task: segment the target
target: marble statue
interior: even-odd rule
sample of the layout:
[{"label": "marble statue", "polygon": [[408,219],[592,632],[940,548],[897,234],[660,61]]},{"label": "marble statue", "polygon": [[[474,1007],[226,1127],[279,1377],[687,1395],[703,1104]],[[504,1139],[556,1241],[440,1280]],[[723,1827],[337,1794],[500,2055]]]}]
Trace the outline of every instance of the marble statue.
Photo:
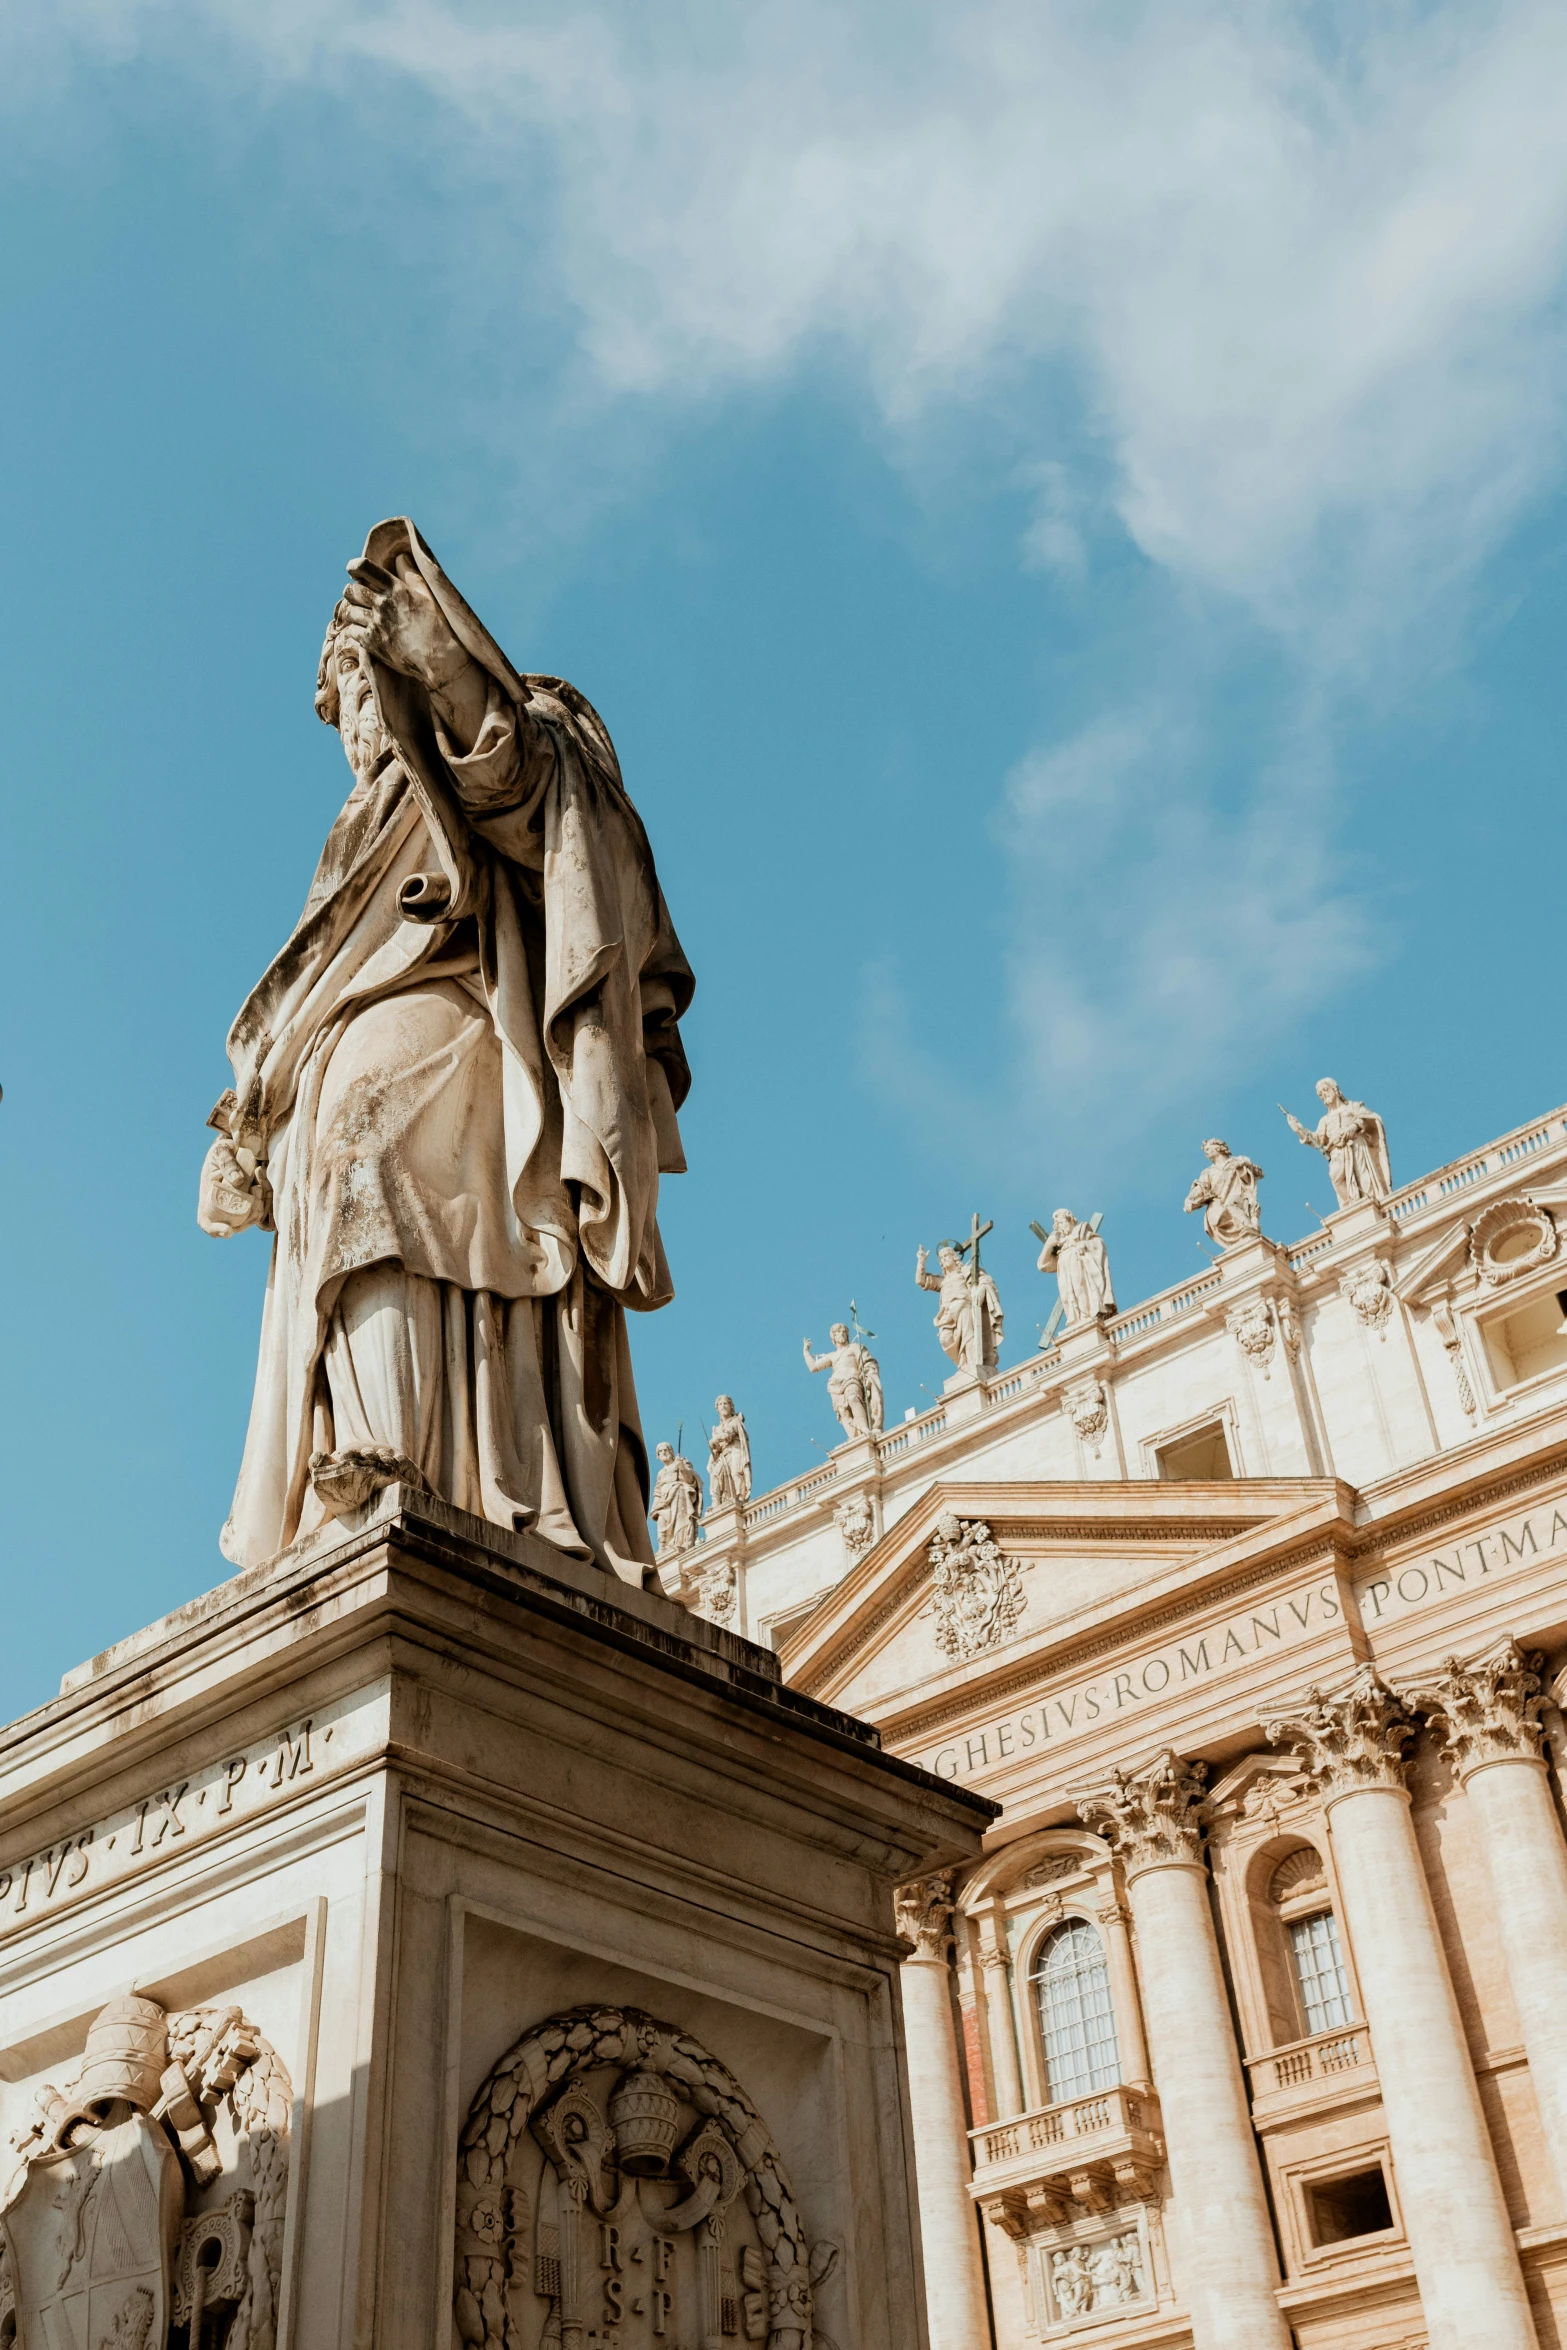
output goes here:
[{"label": "marble statue", "polygon": [[1301,1143],[1324,1154],[1339,1208],[1368,1200],[1381,1201],[1393,1190],[1384,1122],[1361,1102],[1347,1099],[1334,1079],[1323,1078],[1315,1089],[1325,1111],[1314,1132],[1285,1110],[1286,1121]]},{"label": "marble statue", "polygon": [[689,1550],[696,1543],[702,1506],[701,1480],[693,1463],[666,1441],[656,1446],[656,1456],[660,1464],[649,1503],[649,1513],[657,1532],[657,1554],[660,1559]]},{"label": "marble statue", "polygon": [[1265,1172],[1249,1159],[1234,1157],[1227,1142],[1212,1137],[1201,1145],[1210,1164],[1194,1179],[1183,1206],[1188,1213],[1203,1209],[1206,1232],[1219,1246],[1227,1248],[1261,1233],[1257,1187]]},{"label": "marble statue", "polygon": [[808,1337],[804,1342],[804,1359],[809,1372],[828,1371],[828,1396],[846,1439],[851,1440],[883,1432],[884,1404],[879,1365],[862,1339],[852,1338],[848,1326],[840,1323],[830,1326],[831,1349],[820,1357],[813,1355]]},{"label": "marble statue", "polygon": [[625,1313],[662,1307],[673,1293],[657,1220],[659,1174],[684,1167],[676,1115],[690,1082],[677,1026],[694,988],[607,731],[583,695],[557,677],[520,675],[451,583],[410,520],[374,528],[327,631],[315,692],[318,714],[339,732],[355,780],[326,844],[298,926],[239,1013],[228,1041],[235,1084],[218,1105],[197,1215],[219,1237],[254,1225],[275,1233],[251,1422],[223,1550],[239,1566],[256,1565],[397,1477],[641,1583],[651,1568],[647,1468],[630,1365]]},{"label": "marble statue", "polygon": [[743,1415],[737,1411],[730,1395],[721,1395],[716,1398],[717,1421],[709,1437],[709,1506],[714,1509],[743,1505],[751,1496],[752,1468],[749,1440]]},{"label": "marble statue", "polygon": [[1068,1330],[1116,1312],[1106,1244],[1090,1223],[1078,1220],[1070,1210],[1057,1209],[1037,1261],[1040,1272],[1055,1272]]},{"label": "marble statue", "polygon": [[1003,1311],[993,1276],[980,1263],[979,1242],[992,1227],[988,1222],[981,1226],[976,1214],[969,1242],[942,1241],[938,1247],[939,1274],[928,1271],[928,1250],[918,1248],[915,1277],[918,1286],[939,1296],[934,1324],[944,1351],[958,1368],[981,1371],[996,1365],[1003,1334]]}]

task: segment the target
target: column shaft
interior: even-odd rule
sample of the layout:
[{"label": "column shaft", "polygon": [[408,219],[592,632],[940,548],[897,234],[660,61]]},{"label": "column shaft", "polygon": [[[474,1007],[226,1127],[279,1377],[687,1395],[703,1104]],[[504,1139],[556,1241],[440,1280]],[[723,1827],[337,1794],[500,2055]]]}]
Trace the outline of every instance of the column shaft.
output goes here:
[{"label": "column shaft", "polygon": [[1277,2305],[1278,2261],[1208,1898],[1206,1870],[1198,1863],[1175,1861],[1130,1873],[1128,1889],[1143,1963],[1143,2007],[1162,2119],[1179,2235],[1181,2281],[1188,2304],[1196,2350],[1289,2350],[1291,2336]]},{"label": "column shaft", "polygon": [[978,2215],[968,2189],[971,2176],[967,2119],[951,2007],[948,1968],[944,1957],[919,1955],[907,1959],[901,1969],[916,2171],[931,2350],[988,2350],[992,2340],[983,2274]]},{"label": "column shaft", "polygon": [[1521,2270],[1404,1789],[1372,1783],[1329,1796],[1328,1814],[1340,1889],[1366,2011],[1395,2165],[1399,2197],[1432,2350],[1539,2350]]},{"label": "column shaft", "polygon": [[1479,1816],[1495,1898],[1494,1910],[1547,2146],[1554,2165],[1561,2210],[1567,2211],[1567,1848],[1554,1809],[1543,1763],[1529,1755],[1515,1755],[1483,1763],[1465,1775],[1465,1789]]},{"label": "column shaft", "polygon": [[1004,1909],[997,1903],[985,1919],[982,1928],[985,2006],[998,2118],[1005,2119],[1022,2112],[1026,2104],[1012,1995],[1012,1970],[1007,1946]]},{"label": "column shaft", "polygon": [[1104,1938],[1114,2006],[1118,2049],[1123,2079],[1131,2084],[1147,2084],[1151,2077],[1138,1988],[1129,1935],[1127,1913],[1118,1902],[1109,1902],[1097,1912]]}]

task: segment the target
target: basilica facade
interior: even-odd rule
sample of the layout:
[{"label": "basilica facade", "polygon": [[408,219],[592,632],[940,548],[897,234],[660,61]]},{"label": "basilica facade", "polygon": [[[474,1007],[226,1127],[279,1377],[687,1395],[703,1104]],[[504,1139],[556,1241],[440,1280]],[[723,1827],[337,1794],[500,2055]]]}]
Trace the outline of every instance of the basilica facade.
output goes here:
[{"label": "basilica facade", "polygon": [[823,1467],[777,1490],[708,1510],[701,1542],[663,1563],[670,1593],[774,1649],[796,1690],[873,1723],[890,1751],[1002,1806],[979,1858],[903,1887],[904,1997],[932,2350],[1080,2343],[1102,2350],[1551,2350],[1567,2333],[1567,1454],[1567,1113],[1557,1111],[1418,1181],[1391,1188],[1368,1148],[1320,1231],[1284,1245],[1244,1215],[1243,1161],[1199,1181],[1219,1256],[1196,1279],[1120,1312],[1090,1262],[1077,1284],[1089,1307],[1030,1362],[959,1364],[938,1406],[895,1427],[849,1434]]}]

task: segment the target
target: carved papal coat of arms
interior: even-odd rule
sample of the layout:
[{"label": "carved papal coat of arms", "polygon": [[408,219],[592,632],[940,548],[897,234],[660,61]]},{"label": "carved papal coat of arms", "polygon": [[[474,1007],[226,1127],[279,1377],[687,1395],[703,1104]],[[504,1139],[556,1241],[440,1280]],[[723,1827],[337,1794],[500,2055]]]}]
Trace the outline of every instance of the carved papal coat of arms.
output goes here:
[{"label": "carved papal coat of arms", "polygon": [[32,2121],[13,2141],[17,2165],[0,2190],[0,2338],[23,2350],[166,2350],[172,2334],[182,2334],[187,2350],[274,2350],[291,2094],[282,2063],[237,2008],[198,2009],[170,2016],[155,2001],[132,1994],[111,2002],[92,2024],[81,2064],[62,2086],[42,2089]]},{"label": "carved papal coat of arms", "polygon": [[949,1512],[940,1517],[928,1551],[932,1574],[935,1635],[938,1646],[954,1661],[964,1661],[994,1646],[1011,1634],[1027,1606],[1022,1583],[1023,1562],[1003,1556],[986,1521],[963,1521]]}]

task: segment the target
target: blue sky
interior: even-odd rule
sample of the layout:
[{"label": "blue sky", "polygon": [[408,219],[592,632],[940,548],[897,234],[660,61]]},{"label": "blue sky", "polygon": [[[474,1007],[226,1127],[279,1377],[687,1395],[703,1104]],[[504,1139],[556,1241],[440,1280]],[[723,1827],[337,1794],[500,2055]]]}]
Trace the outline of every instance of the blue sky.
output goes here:
[{"label": "blue sky", "polygon": [[0,11],[7,792],[0,978],[0,1712],[40,1702],[66,1666],[210,1584],[248,1407],[266,1244],[207,1240],[191,1213],[229,1018],[293,921],[347,772],[310,704],[317,647],[346,561],[379,516],[410,511],[518,663],[572,676],[607,715],[697,975],[687,1177],[669,1184],[664,1223],[680,1296],[633,1331],[646,1427],[695,1449],[720,1386],[746,1409],[764,1485],[815,1461],[836,1429],[798,1354],[854,1298],[879,1340],[891,1414],[927,1400],[946,1368],[911,1276],[914,1247],[985,1213],[1016,1361],[1050,1310],[1027,1219],[1102,1207],[1123,1304],[1193,1271],[1199,1244],[1179,1205],[1209,1132],[1262,1160],[1267,1229],[1294,1238],[1330,1196],[1278,1116],[1328,1070],[1385,1114],[1402,1180],[1567,1097],[1558,1038],[1567,512],[1563,481],[1567,20],[1552,6],[899,5],[337,6],[64,0]]}]

